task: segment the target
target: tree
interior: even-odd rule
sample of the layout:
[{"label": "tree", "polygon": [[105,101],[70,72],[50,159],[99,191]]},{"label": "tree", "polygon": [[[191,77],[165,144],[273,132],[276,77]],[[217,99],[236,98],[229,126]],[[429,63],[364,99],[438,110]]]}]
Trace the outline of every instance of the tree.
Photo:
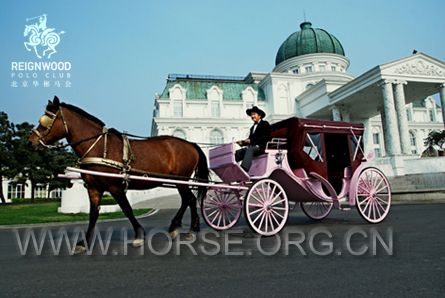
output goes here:
[{"label": "tree", "polygon": [[51,190],[58,188],[65,188],[70,186],[70,181],[65,181],[57,180],[57,175],[62,172],[67,166],[76,164],[77,157],[72,151],[68,151],[63,148],[57,148],[49,150],[36,150],[28,144],[28,139],[32,131],[33,125],[26,122],[15,126],[15,131],[12,143],[14,148],[14,158],[17,165],[21,165],[17,169],[19,174],[15,176],[17,183],[25,183],[29,181],[31,189],[31,202],[35,201],[35,189],[38,184],[49,185],[48,197]]},{"label": "tree", "polygon": [[71,150],[67,150],[64,148],[57,148],[49,150],[44,150],[44,163],[42,164],[42,168],[46,168],[51,174],[47,176],[48,192],[47,197],[49,197],[50,192],[55,189],[64,189],[73,185],[69,180],[65,179],[58,179],[57,175],[64,172],[65,168],[68,166],[72,166],[76,164],[78,159],[77,155]]},{"label": "tree", "polygon": [[0,198],[2,203],[6,202],[3,191],[3,177],[8,178],[12,177],[17,173],[14,171],[15,167],[12,157],[13,156],[12,151],[13,153],[11,141],[13,136],[13,125],[9,122],[7,113],[0,112]]},{"label": "tree", "polygon": [[26,122],[15,125],[14,136],[12,142],[14,150],[13,152],[15,163],[16,161],[18,174],[14,177],[17,184],[24,184],[28,181],[30,182],[31,192],[31,201],[34,202],[34,191],[37,183],[44,179],[45,176],[50,174],[39,168],[43,161],[41,154],[37,151],[31,149],[28,143],[28,139],[34,126]]},{"label": "tree", "polygon": [[434,130],[429,133],[427,138],[424,139],[424,145],[427,146],[432,146],[430,147],[436,146],[440,148],[438,149],[442,149],[445,142],[445,130],[440,131]]},{"label": "tree", "polygon": [[441,150],[443,150],[443,146],[445,143],[445,130],[439,131],[434,130],[429,133],[427,138],[424,139],[424,145],[428,148],[422,153],[422,157],[434,156],[438,156],[438,150],[434,147],[438,147]]}]

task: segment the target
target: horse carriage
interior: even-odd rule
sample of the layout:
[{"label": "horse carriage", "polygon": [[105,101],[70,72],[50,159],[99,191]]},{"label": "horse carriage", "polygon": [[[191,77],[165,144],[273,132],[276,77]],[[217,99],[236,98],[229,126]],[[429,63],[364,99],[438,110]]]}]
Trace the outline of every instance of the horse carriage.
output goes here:
[{"label": "horse carriage", "polygon": [[278,233],[285,225],[289,212],[289,202],[299,203],[304,213],[313,220],[320,220],[328,216],[333,207],[343,210],[349,210],[352,206],[356,206],[361,216],[370,223],[380,223],[389,213],[391,199],[390,186],[386,177],[380,170],[368,166],[364,154],[362,141],[364,128],[361,124],[293,118],[272,125],[273,139],[267,145],[265,153],[255,158],[247,174],[235,161],[234,156],[235,144],[227,144],[211,149],[209,153],[210,167],[226,185],[240,185],[240,189],[211,189],[201,204],[202,215],[208,225],[216,230],[224,230],[233,227],[240,217],[243,209],[247,223],[257,233],[268,236]]},{"label": "horse carriage", "polygon": [[[201,201],[201,212],[206,223],[215,230],[225,230],[234,226],[240,218],[243,209],[248,224],[257,233],[268,236],[278,233],[285,225],[289,212],[289,202],[299,203],[307,216],[315,220],[320,220],[326,217],[334,207],[345,211],[356,205],[361,216],[370,223],[380,223],[389,213],[391,198],[390,186],[384,174],[376,168],[368,166],[363,149],[363,125],[350,123],[291,118],[272,125],[273,138],[267,145],[265,152],[255,158],[248,174],[235,161],[235,144],[225,144],[209,150],[209,166],[206,157],[199,145],[178,138],[167,136],[138,139],[132,139],[114,129],[107,129],[102,121],[74,106],[62,103],[55,97],[53,102],[49,101],[45,112],[28,140],[35,146],[53,148],[52,143],[65,138],[79,158],[79,168],[68,167],[66,178],[72,177],[71,173],[80,173],[87,187],[90,201],[90,218],[85,243],[79,243],[79,252],[90,244],[98,216],[102,196],[105,191],[110,192],[132,224],[135,234],[134,247],[144,243],[145,231],[135,217],[126,195],[126,189],[147,189],[161,186],[176,187],[181,197],[181,205],[168,230],[174,238],[187,208],[191,210],[191,232],[198,232],[200,228],[197,210],[197,198],[192,192],[193,188],[198,190],[198,197]],[[222,182],[209,181],[209,168],[221,178]],[[190,178],[195,171],[195,178]]]}]

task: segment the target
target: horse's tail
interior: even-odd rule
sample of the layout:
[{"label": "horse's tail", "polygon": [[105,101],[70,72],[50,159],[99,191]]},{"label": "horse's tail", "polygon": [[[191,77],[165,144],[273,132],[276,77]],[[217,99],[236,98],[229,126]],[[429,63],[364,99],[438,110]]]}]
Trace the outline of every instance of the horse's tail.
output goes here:
[{"label": "horse's tail", "polygon": [[[207,158],[203,151],[202,150],[196,143],[192,143],[199,155],[199,158],[197,167],[195,171],[195,178],[196,178],[201,182],[208,182],[209,180],[209,174],[210,174],[207,162]],[[201,186],[199,187],[198,188],[198,200],[201,201],[206,195],[207,191],[207,187]]]}]

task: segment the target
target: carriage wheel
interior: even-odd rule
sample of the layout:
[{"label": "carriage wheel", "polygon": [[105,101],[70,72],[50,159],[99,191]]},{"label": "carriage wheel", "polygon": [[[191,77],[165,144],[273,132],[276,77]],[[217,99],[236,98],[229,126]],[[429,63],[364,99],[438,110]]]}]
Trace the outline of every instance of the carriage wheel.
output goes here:
[{"label": "carriage wheel", "polygon": [[314,220],[321,220],[325,218],[329,214],[332,209],[333,205],[333,203],[325,202],[301,202],[300,205],[304,213],[310,218]]},{"label": "carriage wheel", "polygon": [[208,226],[209,226],[216,230],[220,231],[228,229],[235,225],[239,219],[241,214],[242,204],[237,193],[230,190],[209,190],[206,197],[201,202],[201,211],[204,219]]},{"label": "carriage wheel", "polygon": [[375,168],[366,168],[360,173],[355,190],[356,205],[361,216],[367,221],[371,223],[379,223],[386,217],[389,211],[391,202],[391,194],[389,182],[384,174],[379,170]]},{"label": "carriage wheel", "polygon": [[249,190],[245,202],[245,214],[248,224],[253,230],[262,235],[269,236],[276,234],[283,228],[287,220],[289,210],[287,197],[283,188],[276,182],[270,179],[258,180]]}]

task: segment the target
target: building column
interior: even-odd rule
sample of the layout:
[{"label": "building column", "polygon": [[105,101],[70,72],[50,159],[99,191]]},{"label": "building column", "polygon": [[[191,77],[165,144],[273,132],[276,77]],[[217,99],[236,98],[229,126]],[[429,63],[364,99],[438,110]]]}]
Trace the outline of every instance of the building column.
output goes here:
[{"label": "building column", "polygon": [[379,85],[382,87],[383,103],[383,111],[384,115],[383,119],[384,125],[384,135],[386,154],[390,156],[400,155],[401,151],[399,134],[398,133],[398,128],[396,112],[394,102],[393,91],[392,86],[392,82],[385,80]]},{"label": "building column", "polygon": [[445,83],[440,85],[440,98],[441,106],[442,118],[444,126],[445,128]]},{"label": "building column", "polygon": [[405,155],[410,155],[411,153],[409,131],[408,122],[405,105],[406,105],[404,90],[404,86],[408,83],[405,81],[396,81],[394,91],[395,106],[397,117],[398,129],[400,138],[402,153]]},{"label": "building column", "polygon": [[363,148],[365,153],[367,154],[371,152],[374,152],[372,135],[372,131],[371,122],[369,118],[361,121],[363,124],[365,129],[364,131],[363,138],[364,148]]},{"label": "building column", "polygon": [[341,117],[340,109],[335,105],[330,108],[332,113],[332,117],[333,121],[340,121],[342,120]]},{"label": "building column", "polygon": [[348,106],[343,105],[341,109],[341,116],[343,121],[349,122],[351,121],[350,117],[350,113],[349,108]]}]

